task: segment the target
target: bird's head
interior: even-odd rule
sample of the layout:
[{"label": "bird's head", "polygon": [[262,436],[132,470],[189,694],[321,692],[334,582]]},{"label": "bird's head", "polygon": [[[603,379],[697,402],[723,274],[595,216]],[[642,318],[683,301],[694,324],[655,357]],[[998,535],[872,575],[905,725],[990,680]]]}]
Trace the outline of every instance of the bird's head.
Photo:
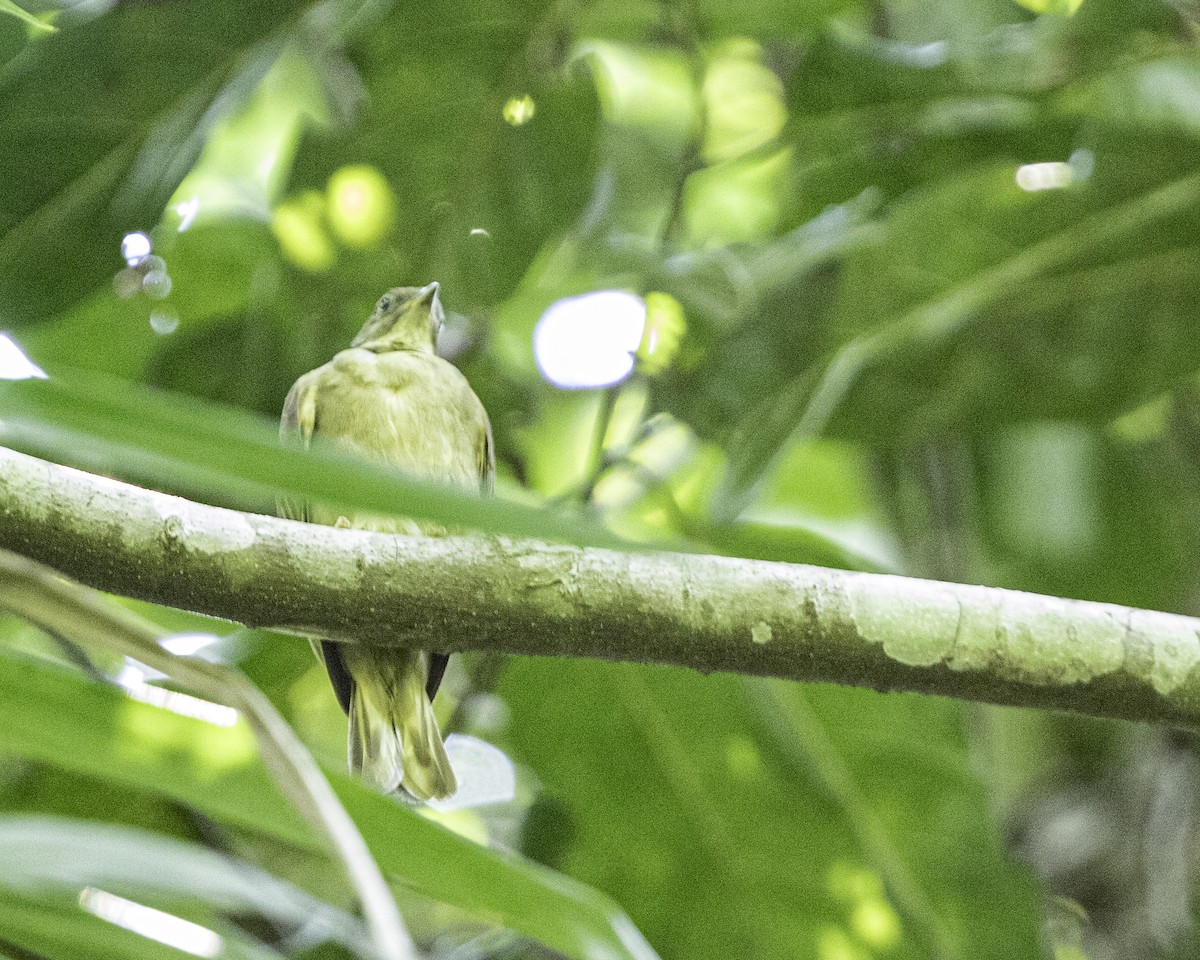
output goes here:
[{"label": "bird's head", "polygon": [[444,312],[439,299],[439,284],[435,281],[423,287],[400,287],[391,289],[380,298],[373,313],[352,341],[351,346],[381,352],[396,350],[434,351],[439,330],[444,320]]}]

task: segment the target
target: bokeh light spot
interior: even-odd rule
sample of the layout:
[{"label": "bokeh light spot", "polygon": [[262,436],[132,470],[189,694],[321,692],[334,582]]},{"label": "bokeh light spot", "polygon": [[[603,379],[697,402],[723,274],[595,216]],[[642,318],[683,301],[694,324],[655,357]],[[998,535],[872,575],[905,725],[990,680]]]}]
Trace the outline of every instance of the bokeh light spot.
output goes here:
[{"label": "bokeh light spot", "polygon": [[159,644],[166,650],[178,656],[194,656],[207,648],[219,643],[221,638],[213,634],[205,633],[194,633],[190,634],[176,634],[163,638]]},{"label": "bokeh light spot", "polygon": [[429,808],[443,814],[458,810],[510,802],[516,796],[516,769],[512,760],[500,749],[476,737],[456,733],[448,736],[445,741],[446,752],[458,780],[459,788],[451,797],[426,802]]},{"label": "bokeh light spot", "polygon": [[502,115],[505,122],[512,126],[521,126],[532,120],[536,113],[536,104],[532,97],[527,94],[520,97],[512,97],[504,104]]},{"label": "bokeh light spot", "polygon": [[1018,186],[1029,193],[1067,187],[1073,182],[1075,174],[1072,164],[1061,162],[1046,162],[1018,166],[1015,177]]},{"label": "bokeh light spot", "polygon": [[1093,173],[1095,165],[1095,155],[1090,149],[1082,148],[1074,150],[1068,159],[1068,163],[1071,168],[1074,183],[1086,179]]},{"label": "bokeh light spot", "polygon": [[175,205],[174,210],[180,219],[176,230],[181,233],[187,230],[193,223],[200,209],[200,200],[198,196],[194,196],[189,199],[181,202]]},{"label": "bokeh light spot", "polygon": [[394,227],[396,220],[396,199],[385,178],[375,167],[367,165],[351,165],[340,168],[330,178],[327,186],[328,216],[331,227],[339,240],[347,246],[357,250],[377,246]]},{"label": "bokeh light spot", "polygon": [[138,265],[149,256],[152,250],[152,243],[147,234],[140,232],[136,232],[125,235],[121,244],[121,252],[128,265],[133,267]]},{"label": "bokeh light spot", "polygon": [[115,295],[121,299],[129,299],[141,292],[143,277],[142,272],[135,268],[127,267],[115,274],[113,280],[113,287]]},{"label": "bokeh light spot", "polygon": [[14,380],[36,378],[47,379],[47,374],[27,357],[17,344],[6,335],[0,334],[0,380]]},{"label": "bokeh light spot", "polygon": [[625,379],[633,369],[635,353],[641,342],[646,322],[646,305],[641,298],[624,291],[606,290],[558,300],[545,311],[534,332],[535,359],[544,377],[557,386],[570,389],[595,388],[613,385]]},{"label": "bokeh light spot", "polygon": [[901,924],[897,913],[887,901],[881,898],[873,897],[862,901],[853,910],[850,918],[852,928],[860,940],[875,948],[887,950],[895,946],[899,941],[901,934]]},{"label": "bokeh light spot", "polygon": [[331,268],[336,260],[336,251],[324,228],[323,216],[325,204],[324,196],[316,191],[307,191],[297,198],[278,205],[272,217],[271,228],[285,256],[298,267],[313,273],[326,271]]},{"label": "bokeh light spot", "polygon": [[179,315],[171,309],[159,309],[150,313],[149,323],[154,332],[160,335],[166,336],[174,333],[178,328],[180,321]]},{"label": "bokeh light spot", "polygon": [[153,299],[163,299],[169,295],[173,286],[173,282],[168,272],[166,262],[163,258],[156,256],[149,256],[138,267],[145,272],[141,280],[141,287],[143,292]]},{"label": "bokeh light spot", "polygon": [[731,776],[740,781],[751,781],[761,776],[763,768],[761,753],[756,745],[748,738],[738,735],[734,735],[727,740],[726,747],[726,763]]}]

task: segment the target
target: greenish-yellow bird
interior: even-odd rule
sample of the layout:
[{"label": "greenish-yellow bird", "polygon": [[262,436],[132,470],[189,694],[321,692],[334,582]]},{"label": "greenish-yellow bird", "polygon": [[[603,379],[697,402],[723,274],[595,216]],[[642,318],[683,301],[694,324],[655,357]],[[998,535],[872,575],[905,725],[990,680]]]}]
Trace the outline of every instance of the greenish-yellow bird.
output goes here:
[{"label": "greenish-yellow bird", "polygon": [[[396,288],[385,293],[352,344],[326,364],[298,378],[286,398],[281,420],[281,439],[309,446],[314,435],[330,440],[362,456],[425,478],[491,494],[494,464],[490,424],[483,406],[459,370],[435,354],[436,337],[444,317],[436,282],[421,288]],[[388,791],[401,787],[419,800],[445,798],[456,791],[456,783],[431,704],[445,669],[447,654],[323,641],[313,647],[323,660],[339,701],[349,717],[349,756],[351,769],[363,772]],[[318,504],[281,502],[280,513],[287,517],[343,527],[410,535],[444,535],[445,529],[431,523],[363,514],[345,516]]]}]

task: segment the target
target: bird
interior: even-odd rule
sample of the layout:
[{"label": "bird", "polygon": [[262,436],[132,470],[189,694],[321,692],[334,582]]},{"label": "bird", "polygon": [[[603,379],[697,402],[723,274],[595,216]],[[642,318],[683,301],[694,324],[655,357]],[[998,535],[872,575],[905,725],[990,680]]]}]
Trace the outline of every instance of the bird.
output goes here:
[{"label": "bird", "polygon": [[[437,334],[445,318],[437,281],[421,287],[399,287],[386,291],[352,343],[325,364],[299,377],[286,396],[280,423],[280,440],[307,448],[317,436],[362,457],[399,469],[410,475],[491,495],[494,484],[494,455],[491,425],[485,408],[461,372],[436,354]],[[314,639],[313,650],[324,664],[336,696],[349,719],[348,754],[350,769],[372,780],[385,792],[401,791],[420,801],[445,799],[458,789],[432,705],[448,661],[448,654]],[[430,522],[363,513],[343,514],[317,503],[281,498],[278,512],[284,517],[342,527],[405,535],[445,536],[446,528]]]}]

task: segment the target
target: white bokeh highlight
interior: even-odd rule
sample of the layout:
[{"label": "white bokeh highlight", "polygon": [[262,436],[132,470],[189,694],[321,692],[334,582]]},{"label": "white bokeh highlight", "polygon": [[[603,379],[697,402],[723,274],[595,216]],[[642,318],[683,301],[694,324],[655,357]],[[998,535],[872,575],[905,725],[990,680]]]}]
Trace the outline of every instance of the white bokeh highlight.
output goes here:
[{"label": "white bokeh highlight", "polygon": [[547,308],[534,331],[533,341],[535,358],[542,375],[554,385],[568,389],[600,388],[616,384],[628,377],[634,367],[634,354],[642,339],[646,321],[646,308],[643,299],[625,291],[603,290],[559,300]]},{"label": "white bokeh highlight", "polygon": [[34,378],[47,379],[47,374],[29,359],[15,342],[6,335],[0,334],[0,380],[17,380]]},{"label": "white bokeh highlight", "polygon": [[220,638],[214,634],[202,633],[194,633],[190,634],[176,634],[162,638],[159,642],[162,648],[178,656],[194,656],[209,647],[219,642]]},{"label": "white bokeh highlight", "polygon": [[1074,181],[1074,171],[1070,163],[1058,162],[1045,162],[1022,165],[1016,170],[1015,179],[1017,184],[1023,191],[1032,192],[1066,188]]},{"label": "white bokeh highlight", "polygon": [[233,727],[239,719],[238,711],[231,707],[147,683],[149,676],[158,679],[166,676],[143,665],[127,661],[116,678],[116,682],[130,698],[174,713],[221,727]]},{"label": "white bokeh highlight", "polygon": [[188,200],[178,203],[174,208],[180,219],[177,229],[177,232],[181,233],[188,229],[194,221],[199,211],[200,205],[199,197],[194,196]]},{"label": "white bokeh highlight", "polygon": [[125,235],[121,244],[121,252],[129,267],[137,266],[152,253],[152,244],[150,238],[145,233],[135,232]]},{"label": "white bokeh highlight", "polygon": [[93,887],[86,887],[80,893],[79,902],[83,909],[102,919],[147,938],[199,957],[215,957],[223,951],[223,940],[216,932],[181,918]]}]

